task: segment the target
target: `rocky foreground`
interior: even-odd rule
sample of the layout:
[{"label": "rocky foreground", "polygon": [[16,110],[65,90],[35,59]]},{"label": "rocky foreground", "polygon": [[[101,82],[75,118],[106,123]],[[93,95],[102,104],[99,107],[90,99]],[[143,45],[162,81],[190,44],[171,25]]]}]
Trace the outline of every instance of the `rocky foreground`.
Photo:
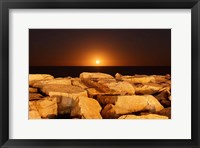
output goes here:
[{"label": "rocky foreground", "polygon": [[69,77],[61,78],[55,78],[48,74],[29,74],[29,119],[57,119],[61,117],[71,119],[171,119],[171,78],[169,74],[165,75],[151,75],[149,76],[145,75],[123,76],[117,73],[114,77],[108,74],[102,73],[96,73],[82,72],[79,78],[73,78]]}]

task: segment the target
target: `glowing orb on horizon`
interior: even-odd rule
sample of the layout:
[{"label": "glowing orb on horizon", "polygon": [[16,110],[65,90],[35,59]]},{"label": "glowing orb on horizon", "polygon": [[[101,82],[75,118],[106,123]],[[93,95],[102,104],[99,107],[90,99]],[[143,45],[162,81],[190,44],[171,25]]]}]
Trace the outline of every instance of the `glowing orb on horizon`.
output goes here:
[{"label": "glowing orb on horizon", "polygon": [[98,66],[100,64],[100,60],[96,60],[95,64],[96,63]]}]

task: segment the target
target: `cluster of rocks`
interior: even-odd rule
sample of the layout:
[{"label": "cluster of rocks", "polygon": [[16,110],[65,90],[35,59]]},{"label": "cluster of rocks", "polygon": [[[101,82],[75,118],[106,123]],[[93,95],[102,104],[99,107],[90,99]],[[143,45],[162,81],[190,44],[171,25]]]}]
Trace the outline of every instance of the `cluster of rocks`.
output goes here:
[{"label": "cluster of rocks", "polygon": [[79,78],[63,77],[65,78],[55,78],[51,75],[47,74],[29,74],[29,119],[41,119],[58,118],[60,116],[72,119],[171,119],[171,78],[169,74],[165,75],[144,75],[124,76],[118,73],[114,77],[108,74],[102,73],[96,73],[82,72]]}]

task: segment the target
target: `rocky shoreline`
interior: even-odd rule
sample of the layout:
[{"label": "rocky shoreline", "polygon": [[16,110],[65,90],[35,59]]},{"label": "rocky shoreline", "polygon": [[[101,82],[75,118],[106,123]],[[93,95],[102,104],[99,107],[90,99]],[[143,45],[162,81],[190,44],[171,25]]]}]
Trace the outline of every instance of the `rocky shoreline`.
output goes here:
[{"label": "rocky shoreline", "polygon": [[118,73],[114,77],[105,73],[96,73],[83,72],[76,78],[69,77],[55,78],[51,75],[47,74],[29,74],[29,119],[100,119],[171,119],[171,77],[169,74],[163,75],[142,75],[124,76]]}]

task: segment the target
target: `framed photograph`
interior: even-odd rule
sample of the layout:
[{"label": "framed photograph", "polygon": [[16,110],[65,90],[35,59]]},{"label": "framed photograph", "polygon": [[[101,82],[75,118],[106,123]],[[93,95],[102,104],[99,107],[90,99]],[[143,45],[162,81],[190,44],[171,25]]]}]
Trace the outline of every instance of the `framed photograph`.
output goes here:
[{"label": "framed photograph", "polygon": [[0,59],[1,77],[0,99],[1,147],[49,147],[128,147],[200,147],[199,130],[199,84],[199,14],[200,5],[198,0],[148,0],[124,0],[111,0],[101,1],[79,0],[75,1],[65,0],[1,0],[0,7],[1,12]]}]

